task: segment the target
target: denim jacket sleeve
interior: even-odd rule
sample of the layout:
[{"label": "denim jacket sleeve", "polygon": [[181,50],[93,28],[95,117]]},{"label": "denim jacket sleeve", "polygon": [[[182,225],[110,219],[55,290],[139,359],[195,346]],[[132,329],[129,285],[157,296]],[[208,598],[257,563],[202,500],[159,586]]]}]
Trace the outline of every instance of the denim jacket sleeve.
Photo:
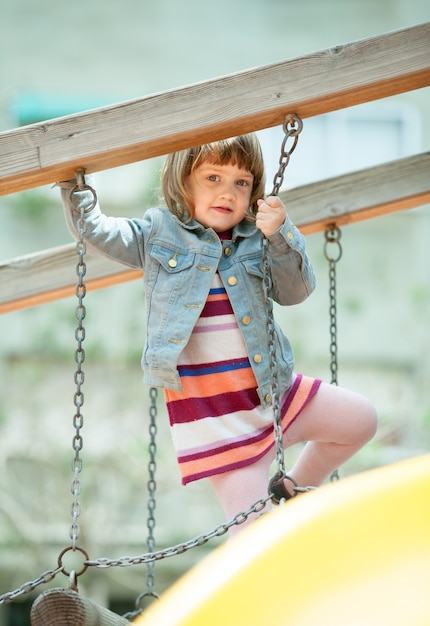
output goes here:
[{"label": "denim jacket sleeve", "polygon": [[[96,206],[85,214],[85,236],[88,252],[115,260],[130,267],[141,269],[144,265],[144,250],[145,228],[150,229],[151,224],[143,219],[133,219],[107,216],[102,213],[97,201]],[[61,196],[65,213],[66,222],[71,234],[75,239],[79,239],[79,221],[82,208],[87,210],[91,205],[94,198],[90,190],[77,190],[72,193],[72,189],[76,186],[76,181],[64,181],[57,184],[61,187]],[[86,178],[86,184],[94,188],[94,177],[89,174]]]},{"label": "denim jacket sleeve", "polygon": [[279,305],[293,305],[304,301],[315,289],[316,282],[314,273],[305,248],[305,238],[293,224],[288,216],[283,225],[273,234],[269,238],[268,254],[271,268],[272,290],[271,296]]}]

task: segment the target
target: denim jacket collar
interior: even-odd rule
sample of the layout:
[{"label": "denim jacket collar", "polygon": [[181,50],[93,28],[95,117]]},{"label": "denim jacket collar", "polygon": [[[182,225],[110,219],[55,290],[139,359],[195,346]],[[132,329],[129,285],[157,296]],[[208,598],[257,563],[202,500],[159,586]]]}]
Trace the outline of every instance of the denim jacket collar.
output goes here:
[{"label": "denim jacket collar", "polygon": [[[256,233],[257,229],[254,223],[244,218],[241,222],[234,227],[232,235],[232,239],[234,240],[238,238],[247,238],[252,236]],[[194,218],[187,223],[182,221],[178,218],[175,218],[182,227],[190,231],[201,232],[212,229],[204,227],[201,223],[194,219]]]}]

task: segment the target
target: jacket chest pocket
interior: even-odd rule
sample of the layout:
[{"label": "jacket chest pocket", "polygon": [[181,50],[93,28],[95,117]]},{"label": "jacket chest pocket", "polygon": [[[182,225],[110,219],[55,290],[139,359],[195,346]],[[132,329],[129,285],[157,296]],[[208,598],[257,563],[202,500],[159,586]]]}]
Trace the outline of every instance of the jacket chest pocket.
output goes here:
[{"label": "jacket chest pocket", "polygon": [[261,255],[257,257],[251,258],[242,261],[244,267],[248,275],[256,278],[262,281],[263,277],[263,271]]},{"label": "jacket chest pocket", "polygon": [[189,277],[189,271],[194,267],[195,261],[195,253],[185,253],[160,245],[154,245],[151,250],[150,254],[154,271],[154,281],[157,285],[157,289],[164,289],[169,290],[175,287],[181,286]]}]

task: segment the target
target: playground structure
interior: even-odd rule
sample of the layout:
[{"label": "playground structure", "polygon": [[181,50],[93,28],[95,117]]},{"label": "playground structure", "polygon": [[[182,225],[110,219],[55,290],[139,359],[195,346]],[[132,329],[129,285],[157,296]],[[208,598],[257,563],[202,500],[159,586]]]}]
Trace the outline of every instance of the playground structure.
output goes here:
[{"label": "playground structure", "polygon": [[[127,103],[38,124],[5,133],[0,136],[0,193],[9,193],[75,176],[77,167],[91,172],[162,154],[198,143],[281,124],[286,113],[293,111],[304,118],[426,86],[430,83],[429,24],[416,27],[344,46],[272,66],[261,68]],[[422,154],[355,173],[288,191],[289,212],[296,223],[305,234],[379,215],[422,205],[430,200],[429,154]],[[65,269],[76,263],[74,245],[51,251],[45,251],[3,264],[0,276],[2,283],[0,311],[7,312],[74,294],[75,287],[67,282]],[[130,272],[101,260],[88,259],[88,288],[99,288],[139,277],[139,272]],[[266,517],[253,536],[248,532],[249,544],[264,542],[259,535],[274,535],[270,526],[293,511],[289,506],[288,514],[282,511]],[[428,481],[412,471],[414,483],[421,489],[407,488],[413,500],[409,506],[422,510],[418,492],[428,488]],[[404,470],[393,470],[392,478],[385,474],[380,501],[392,502],[392,487]],[[395,529],[403,532],[409,516],[397,516]],[[428,562],[423,527],[416,532]],[[348,502],[353,510],[354,490],[361,489],[358,478],[354,488],[349,490]],[[150,614],[139,619],[142,624],[162,623]],[[303,500],[294,503],[295,511],[310,505]],[[285,531],[285,560],[291,547]],[[322,211],[316,216],[314,212],[315,196]],[[194,621],[190,618],[177,624],[212,623]],[[312,494],[306,502],[326,497]],[[224,111],[237,111],[236,116],[228,117]],[[286,625],[312,623],[285,621]],[[423,461],[423,466],[428,476],[428,463]],[[378,576],[382,579],[386,572],[380,570]]]},{"label": "playground structure", "polygon": [[142,626],[194,626],[278,624],[282,626],[311,626],[317,623],[332,626],[358,625],[425,626],[430,622],[430,605],[428,601],[430,550],[430,502],[426,497],[430,489],[430,455],[374,470],[342,480],[299,498],[263,517],[228,543],[217,549],[165,594],[162,602],[154,604],[135,622]]}]

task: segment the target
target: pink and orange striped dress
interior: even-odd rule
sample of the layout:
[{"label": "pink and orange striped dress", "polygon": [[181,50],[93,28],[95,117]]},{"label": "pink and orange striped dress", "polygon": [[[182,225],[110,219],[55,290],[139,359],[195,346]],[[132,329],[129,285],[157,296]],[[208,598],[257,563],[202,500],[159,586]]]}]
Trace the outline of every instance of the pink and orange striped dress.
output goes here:
[{"label": "pink and orange striped dress", "polygon": [[[218,274],[216,274],[206,303],[188,344],[182,353],[178,367],[183,389],[180,393],[165,388],[165,396],[172,433],[183,484],[252,464],[268,452],[274,444],[273,423],[273,410],[271,406],[265,408],[261,405],[256,389],[256,381],[248,358],[245,344],[235,318],[229,299]],[[281,396],[281,413],[284,432],[317,391],[321,381],[297,374],[291,388]]]}]

